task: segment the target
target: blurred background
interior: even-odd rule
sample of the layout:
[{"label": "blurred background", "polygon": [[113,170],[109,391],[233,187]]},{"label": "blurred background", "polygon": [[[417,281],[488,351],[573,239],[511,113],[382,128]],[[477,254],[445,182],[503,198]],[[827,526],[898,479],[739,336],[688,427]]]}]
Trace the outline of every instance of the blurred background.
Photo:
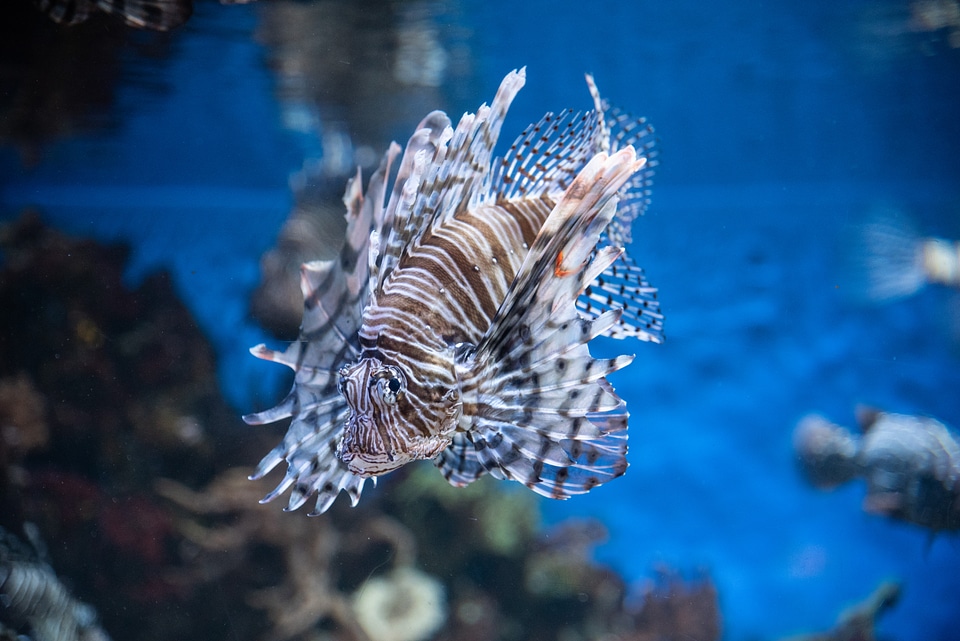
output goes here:
[{"label": "blurred background", "polygon": [[[860,479],[825,492],[811,484],[794,427],[813,412],[857,435],[858,407],[960,424],[960,7],[955,0],[718,2],[546,2],[271,0],[236,5],[196,0],[185,24],[165,32],[129,27],[121,16],[95,11],[80,25],[57,24],[29,0],[7,0],[0,25],[0,465],[0,592],[37,585],[0,612],[0,637],[142,639],[795,639],[960,640],[960,449],[941,438],[937,454],[914,442],[909,426],[889,445],[900,478],[938,482],[938,493],[900,492],[897,505],[869,500],[888,467],[861,459]],[[611,103],[654,124],[660,153],[650,210],[634,224],[632,254],[660,290],[667,342],[626,346],[638,359],[611,379],[630,409],[630,468],[624,477],[584,497],[551,503],[493,482],[454,492],[428,464],[385,477],[356,509],[340,503],[319,519],[256,503],[280,477],[258,484],[243,478],[282,435],[284,426],[247,427],[238,416],[276,404],[291,385],[283,369],[254,359],[246,348],[263,341],[276,348],[296,336],[300,305],[294,274],[300,261],[333,255],[343,228],[342,187],[358,165],[367,177],[391,139],[404,143],[423,114],[441,108],[455,117],[490,100],[505,73],[525,65],[528,79],[503,128],[503,144],[548,111],[592,106],[582,74],[589,71]],[[42,600],[55,599],[57,622],[41,621]],[[411,622],[377,628],[376,612]],[[622,346],[600,340],[595,351],[614,353]]]}]

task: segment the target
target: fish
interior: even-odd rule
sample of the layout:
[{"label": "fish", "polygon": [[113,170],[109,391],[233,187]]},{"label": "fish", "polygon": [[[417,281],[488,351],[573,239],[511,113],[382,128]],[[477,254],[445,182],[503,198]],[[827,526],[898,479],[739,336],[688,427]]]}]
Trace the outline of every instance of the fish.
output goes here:
[{"label": "fish", "polygon": [[882,206],[875,209],[862,227],[851,271],[859,298],[874,302],[884,302],[911,296],[931,283],[960,290],[960,241],[922,235],[909,216],[889,206]]},{"label": "fish", "polygon": [[260,344],[250,349],[256,357],[288,366],[296,372],[292,390],[277,407],[243,417],[250,426],[292,418],[283,440],[262,459],[250,479],[260,479],[286,460],[287,473],[263,503],[290,491],[286,510],[296,510],[315,494],[314,515],[324,513],[342,491],[357,506],[364,484],[416,460],[432,460],[449,483],[460,488],[485,475],[520,482],[538,494],[558,500],[582,494],[625,473],[628,411],[606,377],[631,363],[633,355],[594,359],[587,345],[597,336],[661,343],[664,325],[657,292],[622,246],[630,241],[631,223],[647,209],[656,150],[652,127],[645,121],[608,108],[590,75],[586,80],[595,108],[585,112],[550,112],[524,130],[502,156],[492,156],[507,110],[526,81],[525,67],[507,74],[491,103],[463,116],[455,126],[443,111],[432,111],[419,123],[399,161],[389,196],[387,182],[401,149],[393,142],[362,192],[360,169],[348,182],[343,200],[347,222],[343,246],[334,260],[304,262],[300,270],[304,309],[299,339],[280,352]]},{"label": "fish", "polygon": [[[35,525],[28,523],[22,526],[30,546],[14,534],[0,527],[0,638],[33,639],[37,641],[110,641],[110,637],[102,627],[96,610],[89,604],[78,600],[56,574],[45,558],[45,547],[40,540],[38,529]],[[15,636],[15,632],[25,633],[29,629],[30,635]]]},{"label": "fish", "polygon": [[188,20],[193,11],[193,0],[35,0],[35,5],[54,21],[60,24],[73,25],[86,21],[93,13],[101,12],[122,18],[127,25],[137,28],[159,31],[166,31],[180,26]]},{"label": "fish", "polygon": [[862,477],[868,487],[862,506],[865,512],[926,527],[931,533],[960,530],[960,434],[935,418],[886,412],[864,407],[856,412],[861,433],[854,433],[815,414],[802,418],[794,431],[794,445],[804,474],[814,487],[829,489]]}]

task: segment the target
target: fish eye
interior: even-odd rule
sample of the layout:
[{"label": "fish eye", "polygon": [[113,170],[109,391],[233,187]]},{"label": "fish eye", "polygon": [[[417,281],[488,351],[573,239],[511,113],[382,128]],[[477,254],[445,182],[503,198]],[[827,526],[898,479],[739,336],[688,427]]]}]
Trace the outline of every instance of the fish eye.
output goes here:
[{"label": "fish eye", "polygon": [[404,388],[404,384],[401,373],[395,368],[391,367],[387,367],[376,374],[378,391],[382,400],[386,404],[391,405],[396,404]]}]

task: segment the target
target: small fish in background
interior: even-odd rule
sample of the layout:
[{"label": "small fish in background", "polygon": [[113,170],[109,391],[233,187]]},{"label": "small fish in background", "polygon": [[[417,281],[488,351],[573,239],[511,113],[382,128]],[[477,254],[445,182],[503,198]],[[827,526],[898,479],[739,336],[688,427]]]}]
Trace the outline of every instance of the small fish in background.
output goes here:
[{"label": "small fish in background", "polygon": [[794,447],[805,475],[815,487],[828,489],[862,477],[867,483],[867,493],[863,506],[865,511],[916,524],[935,532],[960,530],[960,436],[940,422],[931,418],[882,412],[870,409],[859,409],[857,414],[862,434],[855,434],[816,415],[807,416],[799,422],[794,434]]},{"label": "small fish in background", "polygon": [[286,460],[287,474],[264,503],[291,489],[287,510],[297,509],[317,493],[314,515],[325,512],[343,489],[355,506],[365,483],[415,460],[432,459],[452,486],[465,486],[485,474],[520,482],[543,496],[560,499],[585,492],[625,473],[628,412],[605,376],[629,364],[634,356],[594,359],[586,345],[598,335],[662,342],[662,318],[654,289],[623,249],[633,220],[646,209],[654,155],[651,129],[644,120],[609,114],[590,76],[587,81],[596,109],[585,113],[549,113],[522,133],[501,159],[492,155],[508,107],[525,82],[525,69],[506,75],[491,105],[464,115],[455,128],[443,111],[427,114],[410,139],[387,200],[387,177],[401,149],[392,144],[362,194],[359,173],[347,183],[345,241],[337,259],[304,263],[301,274],[304,308],[300,338],[281,353],[260,345],[251,350],[255,356],[287,365],[297,373],[292,391],[278,407],[243,417],[251,425],[293,418],[283,441],[262,460],[252,478],[260,478]]},{"label": "small fish in background", "polygon": [[883,207],[876,210],[862,227],[860,241],[852,259],[852,272],[858,291],[869,301],[882,302],[913,295],[928,284],[938,284],[960,289],[960,242],[921,236],[908,216],[890,207]]},{"label": "small fish in background", "polygon": [[[0,638],[14,638],[38,641],[109,641],[110,637],[99,625],[97,615],[93,607],[74,598],[49,565],[41,560],[43,553],[36,527],[27,523],[24,527],[33,546],[28,546],[12,533],[0,527]],[[23,635],[28,630],[30,637]]]},{"label": "small fish in background", "polygon": [[89,18],[91,14],[98,12],[119,16],[128,25],[136,28],[165,31],[175,28],[185,23],[193,13],[193,0],[34,0],[37,7],[46,13],[57,23],[71,25],[83,22]]}]

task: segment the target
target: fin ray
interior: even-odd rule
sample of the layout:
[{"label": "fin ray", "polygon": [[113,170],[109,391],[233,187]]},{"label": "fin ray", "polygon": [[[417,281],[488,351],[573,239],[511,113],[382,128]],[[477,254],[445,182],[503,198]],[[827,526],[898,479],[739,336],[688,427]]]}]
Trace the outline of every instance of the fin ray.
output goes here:
[{"label": "fin ray", "polygon": [[525,82],[525,68],[511,72],[504,78],[491,105],[481,105],[476,114],[465,113],[454,130],[449,119],[443,112],[434,112],[422,121],[419,129],[411,139],[402,161],[381,233],[384,250],[378,261],[378,274],[375,292],[382,291],[389,276],[402,259],[417,249],[423,236],[433,231],[464,209],[477,204],[476,194],[482,194],[489,181],[490,160],[505,116],[513,100]]},{"label": "fin ray", "polygon": [[458,432],[453,435],[451,444],[441,452],[435,461],[435,465],[439,468],[445,479],[452,485],[456,487],[463,487],[475,481],[487,471],[480,463],[478,459],[475,446],[468,433]]},{"label": "fin ray", "polygon": [[[631,147],[612,154],[598,153],[578,174],[544,222],[490,328],[473,352],[465,355],[461,368],[465,417],[471,422],[470,435],[478,464],[488,471],[521,482],[542,495],[558,498],[585,492],[623,473],[626,468],[626,414],[623,403],[603,376],[628,363],[633,357],[597,361],[590,355],[587,343],[616,319],[616,313],[604,314],[594,320],[580,318],[574,303],[585,288],[585,280],[610,263],[616,251],[595,251],[601,234],[616,213],[617,193],[632,174],[644,166],[645,159],[638,160]],[[575,437],[585,421],[591,425],[586,437],[564,438],[565,432]]]},{"label": "fin ray", "polygon": [[[620,260],[611,264],[595,279],[586,288],[584,292],[577,300],[577,308],[589,318],[618,308],[623,312],[617,323],[606,332],[607,336],[619,339],[630,337],[649,342],[662,343],[664,339],[663,328],[663,315],[661,311],[657,288],[651,286],[647,280],[643,269],[638,266],[625,251]],[[601,237],[601,243],[606,241],[606,237]]]},{"label": "fin ray", "polygon": [[298,509],[315,493],[317,497],[313,514],[320,514],[329,508],[341,491],[346,491],[353,505],[357,504],[365,479],[350,471],[335,453],[350,410],[337,389],[337,371],[358,353],[357,335],[369,286],[371,236],[375,222],[382,218],[386,175],[400,148],[392,144],[368,183],[366,195],[360,192],[360,173],[349,181],[344,198],[347,221],[346,240],[337,260],[308,262],[301,267],[301,287],[304,298],[304,311],[299,340],[291,343],[284,352],[277,352],[260,345],[251,350],[255,356],[287,365],[295,371],[295,383],[289,395],[275,408],[245,416],[245,421],[253,425],[273,422],[290,416],[292,420],[282,441],[261,460],[251,478],[263,477],[285,460],[288,465],[283,481],[262,500],[267,503],[290,489],[287,511]]}]

